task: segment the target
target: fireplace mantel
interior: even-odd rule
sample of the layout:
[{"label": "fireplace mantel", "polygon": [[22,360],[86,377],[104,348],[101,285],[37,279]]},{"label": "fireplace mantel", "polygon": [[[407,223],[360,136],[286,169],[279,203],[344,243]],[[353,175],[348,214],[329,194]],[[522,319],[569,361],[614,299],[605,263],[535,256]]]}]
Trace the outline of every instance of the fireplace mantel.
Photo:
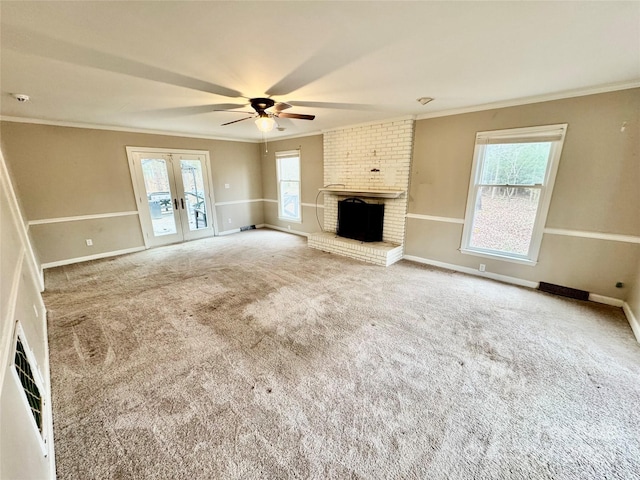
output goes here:
[{"label": "fireplace mantel", "polygon": [[349,196],[371,198],[398,198],[406,192],[403,190],[379,190],[359,189],[337,188],[320,188],[319,191],[335,195],[344,196]]}]

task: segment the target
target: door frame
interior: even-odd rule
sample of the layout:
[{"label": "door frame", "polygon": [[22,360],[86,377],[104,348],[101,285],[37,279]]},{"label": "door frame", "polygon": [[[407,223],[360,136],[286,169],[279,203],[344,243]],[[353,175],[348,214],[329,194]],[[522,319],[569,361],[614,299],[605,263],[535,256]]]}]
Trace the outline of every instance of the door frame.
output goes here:
[{"label": "door frame", "polygon": [[[151,225],[151,217],[149,209],[143,201],[143,197],[147,194],[139,189],[145,180],[140,178],[135,167],[134,158],[135,154],[151,154],[172,155],[177,156],[182,155],[203,155],[207,174],[204,179],[209,193],[208,198],[210,206],[209,210],[210,214],[213,234],[208,236],[218,236],[217,213],[215,207],[215,194],[213,189],[212,172],[209,151],[205,150],[197,150],[173,148],[140,147],[126,146],[127,157],[140,225],[146,250],[147,249],[153,247],[146,233],[146,228],[143,222]],[[177,227],[182,228],[181,222],[176,222]]]}]

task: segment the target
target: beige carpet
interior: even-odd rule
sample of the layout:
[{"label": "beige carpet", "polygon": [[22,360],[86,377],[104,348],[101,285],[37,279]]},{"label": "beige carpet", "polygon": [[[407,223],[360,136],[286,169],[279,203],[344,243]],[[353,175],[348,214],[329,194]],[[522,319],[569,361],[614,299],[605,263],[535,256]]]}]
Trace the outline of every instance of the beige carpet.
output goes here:
[{"label": "beige carpet", "polygon": [[640,349],[620,309],[556,297],[531,290],[406,262],[385,269],[306,248],[306,239],[274,231],[258,230],[76,265],[47,270],[45,299],[48,309],[57,469],[60,479],[118,478],[153,479],[419,478],[434,479],[640,479]]}]

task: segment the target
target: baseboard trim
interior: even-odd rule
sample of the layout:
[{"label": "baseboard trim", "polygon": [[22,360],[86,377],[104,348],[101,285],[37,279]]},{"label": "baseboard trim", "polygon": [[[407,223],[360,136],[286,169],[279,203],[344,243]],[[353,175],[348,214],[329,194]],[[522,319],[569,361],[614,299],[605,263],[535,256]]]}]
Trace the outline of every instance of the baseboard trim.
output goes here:
[{"label": "baseboard trim", "polygon": [[630,306],[627,302],[623,302],[622,308],[625,314],[635,336],[637,341],[640,343],[640,322],[633,312]]},{"label": "baseboard trim", "polygon": [[[524,280],[513,277],[487,272],[483,272],[467,267],[432,260],[410,255],[404,255],[403,259],[437,267],[487,278],[503,282],[531,288],[538,288],[538,282]],[[640,344],[640,323],[627,303],[621,299],[590,293],[589,300],[593,302],[622,308],[626,316],[636,338]]]},{"label": "baseboard trim", "polygon": [[77,263],[111,257],[131,253],[142,251],[147,249],[144,247],[132,247],[134,248],[125,249],[114,251],[105,252],[93,255],[62,260],[53,262],[43,263],[41,268],[45,269]]},{"label": "baseboard trim", "polygon": [[589,293],[589,301],[613,306],[618,307],[623,307],[624,301],[620,299],[605,296],[597,294]]},{"label": "baseboard trim", "polygon": [[233,229],[229,230],[221,231],[218,232],[218,236],[224,236],[233,234],[238,233],[241,231],[240,228],[236,228],[238,229]]},{"label": "baseboard trim", "polygon": [[403,259],[450,270],[491,279],[503,282],[535,289],[538,287],[538,282],[530,281],[517,278],[489,272],[481,272],[475,269],[428,259],[410,255],[404,255]]},{"label": "baseboard trim", "polygon": [[[267,228],[276,230],[301,236],[308,237],[310,234],[306,232],[299,231],[286,228],[274,225],[268,224],[264,224],[255,225],[256,229],[260,229]],[[232,229],[234,230],[229,230],[218,233],[218,236],[221,236],[233,234],[241,232],[241,229]]]},{"label": "baseboard trim", "polygon": [[301,236],[307,237],[310,235],[309,233],[291,229],[269,224],[263,224],[258,228],[269,228],[287,233],[289,233]]}]

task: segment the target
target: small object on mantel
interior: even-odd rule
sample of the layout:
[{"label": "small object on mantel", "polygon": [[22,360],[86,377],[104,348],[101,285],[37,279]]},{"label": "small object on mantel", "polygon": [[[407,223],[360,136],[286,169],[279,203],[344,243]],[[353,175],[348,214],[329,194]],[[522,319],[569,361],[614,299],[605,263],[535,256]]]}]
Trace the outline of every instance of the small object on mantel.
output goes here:
[{"label": "small object on mantel", "polygon": [[364,197],[373,198],[398,198],[405,193],[405,190],[378,190],[360,189],[338,188],[320,188],[319,191],[335,195],[344,196]]}]

